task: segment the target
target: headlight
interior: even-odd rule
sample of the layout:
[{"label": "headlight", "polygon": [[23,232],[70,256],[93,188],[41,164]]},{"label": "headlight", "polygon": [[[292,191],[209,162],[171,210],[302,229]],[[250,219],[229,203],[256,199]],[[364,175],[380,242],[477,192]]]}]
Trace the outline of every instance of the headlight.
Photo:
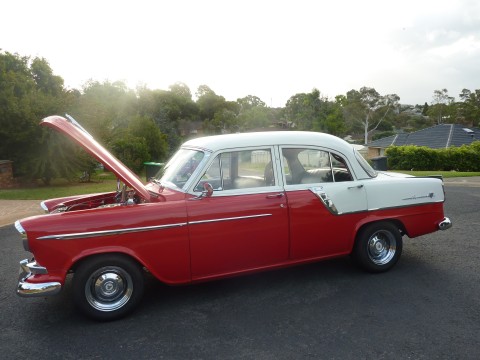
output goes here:
[{"label": "headlight", "polygon": [[28,243],[28,238],[26,232],[20,222],[20,221],[17,220],[15,223],[15,227],[17,230],[21,235],[23,246],[26,251],[30,252],[29,246]]}]

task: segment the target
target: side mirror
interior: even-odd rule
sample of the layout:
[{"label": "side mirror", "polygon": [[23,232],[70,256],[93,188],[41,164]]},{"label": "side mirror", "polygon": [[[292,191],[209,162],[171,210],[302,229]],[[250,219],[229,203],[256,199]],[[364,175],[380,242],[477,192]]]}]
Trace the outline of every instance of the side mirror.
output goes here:
[{"label": "side mirror", "polygon": [[190,200],[200,200],[206,197],[211,197],[213,193],[213,188],[211,184],[207,182],[206,181],[203,185],[204,190],[202,191],[200,195],[193,198]]},{"label": "side mirror", "polygon": [[203,184],[204,190],[202,193],[203,196],[210,197],[212,196],[214,190],[211,184],[207,182],[206,182]]}]

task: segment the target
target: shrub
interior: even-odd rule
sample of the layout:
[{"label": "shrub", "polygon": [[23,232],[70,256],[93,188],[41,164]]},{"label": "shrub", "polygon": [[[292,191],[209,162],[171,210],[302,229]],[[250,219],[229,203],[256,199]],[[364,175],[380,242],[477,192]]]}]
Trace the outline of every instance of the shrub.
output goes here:
[{"label": "shrub", "polygon": [[480,140],[468,145],[463,145],[459,147],[453,147],[446,149],[433,149],[426,147],[422,147],[410,145],[406,146],[393,146],[388,148],[386,152],[388,159],[388,165],[391,170],[423,170],[464,171],[480,171]]}]

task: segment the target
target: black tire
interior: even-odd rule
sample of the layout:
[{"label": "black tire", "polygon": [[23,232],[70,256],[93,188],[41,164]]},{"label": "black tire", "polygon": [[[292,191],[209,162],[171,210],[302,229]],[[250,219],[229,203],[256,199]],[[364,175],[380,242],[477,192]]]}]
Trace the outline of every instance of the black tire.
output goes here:
[{"label": "black tire", "polygon": [[74,301],[78,308],[85,314],[91,318],[102,321],[116,320],[130,313],[139,303],[143,295],[144,287],[144,278],[142,268],[137,263],[126,256],[118,254],[108,254],[90,258],[81,263],[75,273],[73,280],[73,295]]},{"label": "black tire", "polygon": [[368,225],[361,229],[357,235],[356,241],[354,246],[353,255],[357,263],[364,269],[370,272],[378,273],[386,271],[392,268],[398,261],[402,252],[402,236],[399,230],[393,223],[387,222],[377,222]]}]

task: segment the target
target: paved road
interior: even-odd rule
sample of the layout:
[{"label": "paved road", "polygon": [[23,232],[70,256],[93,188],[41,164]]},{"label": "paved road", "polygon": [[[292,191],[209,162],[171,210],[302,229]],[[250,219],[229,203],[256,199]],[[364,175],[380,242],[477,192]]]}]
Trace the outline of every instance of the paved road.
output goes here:
[{"label": "paved road", "polygon": [[278,271],[184,287],[166,287],[153,280],[149,281],[142,306],[131,317],[111,323],[97,323],[86,319],[76,312],[70,300],[70,288],[54,298],[20,299],[14,293],[19,260],[27,256],[12,225],[0,228],[0,346],[2,359],[133,359],[439,359],[478,359],[480,352],[480,187],[446,186],[446,213],[455,222],[452,229],[412,240],[406,239],[402,259],[392,271],[378,275],[367,274],[356,269],[347,258]]}]

